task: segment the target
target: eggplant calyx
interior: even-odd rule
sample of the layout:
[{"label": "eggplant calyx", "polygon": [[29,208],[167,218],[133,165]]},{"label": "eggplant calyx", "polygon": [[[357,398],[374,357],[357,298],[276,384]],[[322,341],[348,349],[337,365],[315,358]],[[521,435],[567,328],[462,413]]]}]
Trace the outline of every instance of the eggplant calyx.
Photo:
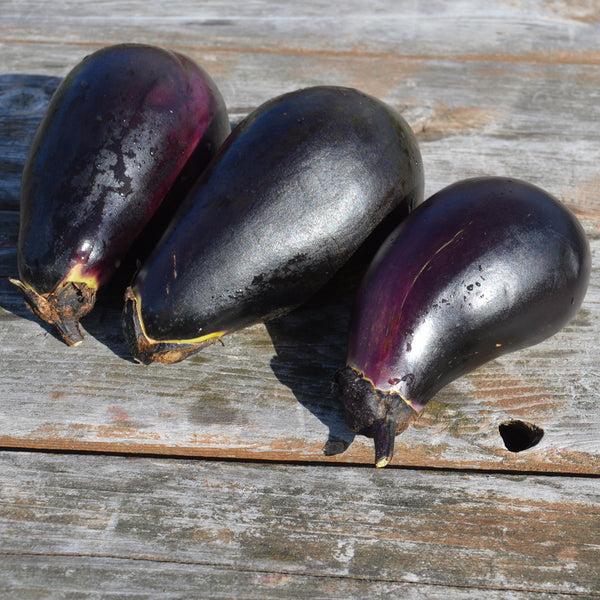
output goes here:
[{"label": "eggplant calyx", "polygon": [[63,340],[70,346],[75,346],[81,343],[84,338],[79,327],[79,320],[89,312],[94,306],[96,294],[96,289],[84,282],[68,281],[61,283],[51,293],[41,294],[19,280],[10,278],[10,282],[17,286],[23,294],[26,307],[35,315],[42,320],[54,326],[58,331]]},{"label": "eggplant calyx", "polygon": [[217,342],[226,332],[216,332],[203,337],[189,340],[156,340],[147,335],[141,314],[141,301],[131,286],[125,291],[125,300],[121,322],[123,332],[128,346],[135,361],[142,364],[148,365],[154,362],[169,364],[179,362],[204,348]]},{"label": "eggplant calyx", "polygon": [[389,464],[393,457],[395,436],[404,430],[413,419],[419,414],[411,404],[397,392],[386,392],[375,387],[372,382],[359,372],[350,366],[346,367],[337,371],[334,377],[334,390],[339,396],[344,407],[346,420],[348,427],[355,432],[374,439],[375,455],[375,467],[384,467]]}]

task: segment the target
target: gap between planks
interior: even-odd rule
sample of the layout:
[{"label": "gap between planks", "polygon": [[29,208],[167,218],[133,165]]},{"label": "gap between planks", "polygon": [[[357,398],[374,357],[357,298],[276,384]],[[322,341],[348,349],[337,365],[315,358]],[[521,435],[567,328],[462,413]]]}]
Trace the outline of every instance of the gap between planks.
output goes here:
[{"label": "gap between planks", "polygon": [[[284,466],[290,466],[363,469],[372,470],[376,469],[374,464],[356,461],[329,461],[261,457],[250,456],[242,453],[238,456],[229,457],[219,454],[220,448],[214,454],[206,453],[193,454],[180,452],[177,448],[166,448],[161,452],[151,451],[133,451],[96,448],[91,446],[102,446],[106,444],[87,443],[77,447],[66,448],[40,447],[20,445],[0,445],[0,452],[77,456],[101,456],[137,459],[178,460],[194,462]],[[454,474],[544,477],[593,479],[600,479],[600,474],[578,471],[524,470],[520,468],[513,469],[484,467],[398,464],[391,463],[385,467],[385,471],[411,471]],[[113,449],[115,444],[109,444]]]}]

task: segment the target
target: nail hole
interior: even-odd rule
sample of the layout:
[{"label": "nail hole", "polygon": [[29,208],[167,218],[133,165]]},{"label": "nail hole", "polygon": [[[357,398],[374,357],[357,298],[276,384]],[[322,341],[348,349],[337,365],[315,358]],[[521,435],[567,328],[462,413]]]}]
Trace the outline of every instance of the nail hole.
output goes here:
[{"label": "nail hole", "polygon": [[520,452],[537,445],[544,435],[544,430],[533,424],[518,420],[510,420],[504,422],[499,425],[499,432],[507,449],[512,452]]}]

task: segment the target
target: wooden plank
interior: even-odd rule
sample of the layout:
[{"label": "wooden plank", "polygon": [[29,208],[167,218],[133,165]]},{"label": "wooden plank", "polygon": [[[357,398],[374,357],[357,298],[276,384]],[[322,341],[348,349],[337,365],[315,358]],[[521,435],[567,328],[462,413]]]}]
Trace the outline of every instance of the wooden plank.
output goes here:
[{"label": "wooden plank", "polygon": [[[143,367],[132,362],[119,329],[119,305],[101,304],[83,323],[88,336],[78,348],[68,348],[25,310],[18,291],[5,278],[15,267],[16,216],[9,212],[13,224],[0,256],[0,354],[3,362],[0,384],[0,447],[130,452],[291,461],[324,461],[373,463],[371,441],[349,432],[330,386],[331,376],[343,364],[351,298],[318,304],[266,325],[254,326],[225,338],[225,345],[214,346],[178,364]],[[596,270],[585,306],[567,328],[542,344],[496,360],[445,388],[430,404],[418,422],[397,438],[395,465],[536,471],[600,473],[600,415],[596,404],[600,380],[596,352],[600,314],[600,281]],[[514,418],[535,422],[547,432],[538,446],[520,454],[507,451],[498,432],[499,423]],[[600,251],[599,240],[592,240],[595,258]]]},{"label": "wooden plank", "polygon": [[[391,592],[430,598],[452,597],[531,598],[561,594],[590,598],[600,596],[600,491],[598,478],[534,477],[396,470],[291,466],[2,452],[0,458],[3,480],[0,491],[0,572],[14,589],[37,590],[43,598],[52,587],[88,596],[106,586],[106,598],[118,593],[120,581],[128,592],[139,595],[150,580],[153,592],[182,575],[170,597],[193,583],[195,595],[203,597],[237,597],[243,582],[243,597],[255,598],[262,587],[267,597],[363,597],[368,590],[376,597],[388,597]],[[310,592],[321,587],[320,595],[297,594],[302,588]],[[90,566],[91,570],[77,583],[75,576]]]},{"label": "wooden plank", "polygon": [[[85,600],[97,598],[139,600],[178,600],[182,598],[201,597],[205,600],[217,599],[272,600],[278,599],[349,600],[401,598],[405,600],[470,600],[482,591],[477,588],[465,588],[356,578],[249,569],[231,568],[188,562],[169,562],[140,559],[80,556],[4,554],[0,570],[3,581],[0,596],[2,600],[50,598],[54,600],[72,599]],[[526,591],[485,589],[486,600],[571,600],[578,595]]]},{"label": "wooden plank", "polygon": [[510,174],[543,185],[580,211],[598,213],[596,124],[599,118],[600,104],[595,101],[600,77],[598,45],[600,23],[596,3],[549,2],[503,2],[482,12],[478,2],[435,2],[435,8],[387,0],[372,6],[356,1],[342,13],[333,5],[293,7],[286,3],[254,2],[242,8],[231,2],[206,3],[192,9],[186,2],[158,3],[139,3],[100,2],[81,11],[77,2],[25,2],[5,12],[0,30],[3,39],[2,71],[62,76],[87,53],[104,44],[128,41],[159,43],[185,51],[207,68],[220,86],[233,116],[239,118],[268,98],[297,87],[325,83],[355,86],[390,102],[404,114],[421,137],[427,175],[428,194],[459,178],[482,173]]},{"label": "wooden plank", "polygon": [[63,44],[102,44],[109,40],[116,42],[136,40],[154,43],[158,38],[165,44],[193,48],[235,49],[239,51],[326,53],[342,53],[351,58],[357,55],[391,53],[418,56],[451,56],[457,58],[492,55],[521,56],[552,62],[570,57],[596,59],[600,29],[598,2],[584,2],[529,0],[496,2],[482,10],[480,3],[472,0],[457,2],[434,1],[424,5],[410,1],[381,0],[368,4],[358,0],[349,0],[343,7],[321,2],[310,2],[298,5],[289,2],[260,0],[242,5],[231,0],[204,2],[200,5],[184,1],[160,2],[121,2],[102,0],[84,8],[79,2],[65,0],[49,2],[23,0],[4,7],[0,38],[6,43],[23,40],[40,42],[59,41]]},{"label": "wooden plank", "polygon": [[[209,56],[191,51],[191,56],[207,68],[223,92],[233,121],[238,121],[259,104],[278,94],[298,88],[324,83],[355,87],[389,102],[407,119],[419,138],[425,168],[427,196],[458,179],[483,174],[508,175],[521,178],[545,188],[579,213],[598,217],[600,213],[597,167],[600,152],[595,137],[600,116],[600,103],[595,101],[600,84],[600,65],[520,64],[496,62],[461,62],[406,59],[394,56],[378,59],[359,57],[350,62],[340,56],[309,59],[301,56],[222,53]],[[49,79],[27,74],[35,71],[33,57],[22,66],[29,73],[0,75],[0,163],[4,173],[0,187],[0,208],[16,209],[21,172],[29,144],[50,93],[57,82],[51,69],[46,69]],[[56,45],[62,53],[62,72],[72,68],[88,51],[78,47],[65,54],[65,47]],[[40,48],[19,44],[26,57]]]}]

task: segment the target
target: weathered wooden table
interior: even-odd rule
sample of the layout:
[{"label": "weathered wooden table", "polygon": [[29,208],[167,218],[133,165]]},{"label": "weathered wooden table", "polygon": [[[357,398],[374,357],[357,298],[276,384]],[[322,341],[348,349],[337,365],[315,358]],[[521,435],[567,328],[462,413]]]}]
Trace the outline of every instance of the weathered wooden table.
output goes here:
[{"label": "weathered wooden table", "polygon": [[[600,597],[600,271],[600,1],[524,0],[493,2],[348,1],[343,4],[316,2],[127,2],[0,1],[0,598],[456,598],[521,599]],[[575,320],[550,340],[490,363],[441,391],[416,424],[398,437],[394,462],[384,470],[373,469],[371,441],[349,432],[330,388],[331,375],[344,361],[350,299],[311,306],[272,323],[251,327],[177,365],[142,367],[132,362],[120,332],[118,306],[102,303],[83,323],[87,338],[81,346],[69,349],[28,312],[8,277],[15,276],[20,175],[32,136],[57,82],[84,56],[102,45],[128,41],[146,42],[178,49],[204,65],[221,89],[234,122],[264,101],[280,93],[315,84],[349,85],[384,99],[403,114],[418,135],[425,165],[427,196],[461,178],[481,174],[512,175],[540,185],[565,202],[582,219],[594,256],[589,293]],[[539,445],[522,452],[509,452],[498,433],[499,424],[512,418],[532,422],[546,432]]]}]

